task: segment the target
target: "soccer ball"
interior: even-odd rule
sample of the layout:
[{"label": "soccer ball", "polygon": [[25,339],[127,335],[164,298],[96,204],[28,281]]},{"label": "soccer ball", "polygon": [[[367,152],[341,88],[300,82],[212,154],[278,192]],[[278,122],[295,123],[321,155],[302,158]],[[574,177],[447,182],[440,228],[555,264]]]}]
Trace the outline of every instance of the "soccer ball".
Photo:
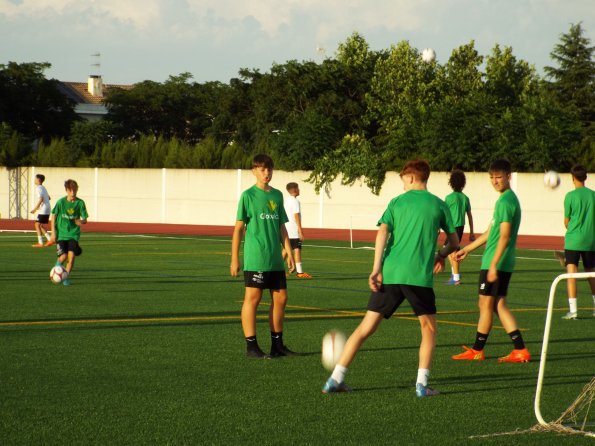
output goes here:
[{"label": "soccer ball", "polygon": [[435,51],[431,48],[427,48],[422,51],[422,53],[421,57],[424,62],[429,63],[434,61],[436,56],[436,55]]},{"label": "soccer ball", "polygon": [[57,284],[61,282],[68,277],[68,272],[61,266],[54,266],[50,271],[49,277],[52,282]]},{"label": "soccer ball", "polygon": [[340,358],[346,341],[345,335],[341,332],[336,330],[332,330],[323,336],[322,344],[321,361],[324,368],[330,371],[332,371]]},{"label": "soccer ball", "polygon": [[557,188],[560,184],[560,177],[558,173],[554,171],[549,171],[547,172],[546,172],[543,179],[545,187],[552,189],[553,189]]}]

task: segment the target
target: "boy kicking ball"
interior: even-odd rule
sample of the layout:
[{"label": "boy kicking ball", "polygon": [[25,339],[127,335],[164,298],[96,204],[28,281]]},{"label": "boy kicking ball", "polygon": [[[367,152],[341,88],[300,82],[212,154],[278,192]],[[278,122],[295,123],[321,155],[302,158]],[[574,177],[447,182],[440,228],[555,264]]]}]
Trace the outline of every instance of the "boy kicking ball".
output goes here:
[{"label": "boy kicking ball", "polygon": [[58,259],[55,266],[62,266],[66,262],[65,269],[69,275],[61,282],[65,286],[70,286],[70,274],[74,266],[75,261],[75,257],[81,255],[82,250],[79,244],[81,229],[81,225],[86,224],[88,216],[85,203],[83,200],[77,197],[78,185],[76,181],[69,179],[64,184],[67,195],[57,201],[52,211],[51,226],[51,244],[57,243],[57,251]]},{"label": "boy kicking ball", "polygon": [[472,348],[464,346],[465,352],[451,357],[456,360],[485,360],[484,347],[493,325],[494,314],[497,314],[506,331],[509,335],[514,345],[514,349],[509,355],[499,358],[498,362],[528,362],[531,356],[525,345],[514,316],[507,305],[506,300],[509,283],[514,269],[515,261],[515,248],[518,231],[521,219],[521,211],[520,204],[516,195],[510,188],[511,166],[507,160],[495,160],[489,168],[489,175],[492,186],[500,195],[496,203],[492,221],[486,232],[479,237],[473,242],[457,252],[456,257],[458,261],[463,261],[470,252],[486,243],[486,247],[483,255],[479,279],[479,307],[480,313],[475,342]]},{"label": "boy kicking ball", "polygon": [[[375,332],[382,320],[390,318],[404,300],[408,301],[419,320],[422,336],[419,354],[416,395],[422,397],[438,395],[438,392],[428,387],[428,379],[436,341],[436,308],[433,287],[433,274],[443,270],[446,257],[458,247],[458,240],[447,205],[440,199],[427,191],[427,181],[431,172],[428,163],[422,160],[407,162],[400,174],[405,192],[391,201],[378,223],[379,229],[376,237],[373,270],[369,277],[369,286],[372,291],[365,316],[346,343],[338,363],[322,389],[323,394],[351,391],[344,381],[348,368],[364,341]],[[435,253],[439,229],[447,233],[447,244]]]}]

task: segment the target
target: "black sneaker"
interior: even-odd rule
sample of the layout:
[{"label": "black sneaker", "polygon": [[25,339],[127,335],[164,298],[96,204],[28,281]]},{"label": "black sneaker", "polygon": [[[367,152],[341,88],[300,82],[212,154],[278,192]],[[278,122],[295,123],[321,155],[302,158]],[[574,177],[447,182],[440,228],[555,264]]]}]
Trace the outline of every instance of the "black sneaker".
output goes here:
[{"label": "black sneaker", "polygon": [[287,356],[300,356],[303,354],[295,352],[294,352],[290,350],[284,345],[283,344],[280,348],[278,347],[271,347],[270,356],[272,358]]},{"label": "black sneaker", "polygon": [[247,358],[252,359],[270,359],[271,357],[263,352],[260,348],[258,348],[254,350],[247,350],[246,354]]}]

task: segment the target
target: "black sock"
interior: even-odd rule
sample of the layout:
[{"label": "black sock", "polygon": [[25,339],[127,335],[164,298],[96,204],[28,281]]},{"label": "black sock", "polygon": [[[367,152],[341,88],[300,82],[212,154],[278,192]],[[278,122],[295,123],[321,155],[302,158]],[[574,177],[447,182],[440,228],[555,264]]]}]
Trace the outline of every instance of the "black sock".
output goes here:
[{"label": "black sock", "polygon": [[483,350],[487,341],[487,340],[489,333],[488,334],[484,334],[479,332],[477,332],[475,342],[473,346],[473,349],[479,351]]},{"label": "black sock", "polygon": [[508,333],[510,337],[514,344],[514,348],[520,350],[525,348],[525,345],[520,330],[516,330],[509,333]]},{"label": "black sock", "polygon": [[281,332],[271,332],[272,349],[281,349],[283,346],[283,333]]},{"label": "black sock", "polygon": [[257,341],[255,334],[254,336],[250,336],[245,338],[247,346],[247,350],[250,351],[256,351],[260,350]]}]

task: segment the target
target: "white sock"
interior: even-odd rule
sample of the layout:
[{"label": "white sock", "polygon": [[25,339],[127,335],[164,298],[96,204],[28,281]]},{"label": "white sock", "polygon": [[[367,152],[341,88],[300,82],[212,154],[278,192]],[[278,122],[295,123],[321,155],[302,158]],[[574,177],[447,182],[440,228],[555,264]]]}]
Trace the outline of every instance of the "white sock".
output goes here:
[{"label": "white sock", "polygon": [[332,373],[331,378],[335,380],[339,384],[343,382],[345,378],[345,376],[348,370],[347,368],[337,364],[334,369]]},{"label": "white sock", "polygon": [[577,313],[577,299],[576,297],[574,298],[568,298],[570,311],[572,313]]},{"label": "white sock", "polygon": [[51,237],[49,233],[47,232],[46,231],[45,236],[48,241],[50,241]]},{"label": "white sock", "polygon": [[592,294],[593,301],[593,305],[595,311],[595,294],[593,296]]},{"label": "white sock", "polygon": [[300,262],[301,263],[296,263],[296,270],[298,274],[303,273],[302,267],[302,263]]},{"label": "white sock", "polygon": [[457,281],[460,280],[460,274],[452,274],[453,280]]},{"label": "white sock", "polygon": [[427,386],[430,372],[430,369],[420,368],[418,370],[417,378],[417,382],[418,384],[422,384],[424,387]]},{"label": "white sock", "polygon": [[42,236],[38,236],[38,242],[39,244],[43,244],[43,240]]}]

